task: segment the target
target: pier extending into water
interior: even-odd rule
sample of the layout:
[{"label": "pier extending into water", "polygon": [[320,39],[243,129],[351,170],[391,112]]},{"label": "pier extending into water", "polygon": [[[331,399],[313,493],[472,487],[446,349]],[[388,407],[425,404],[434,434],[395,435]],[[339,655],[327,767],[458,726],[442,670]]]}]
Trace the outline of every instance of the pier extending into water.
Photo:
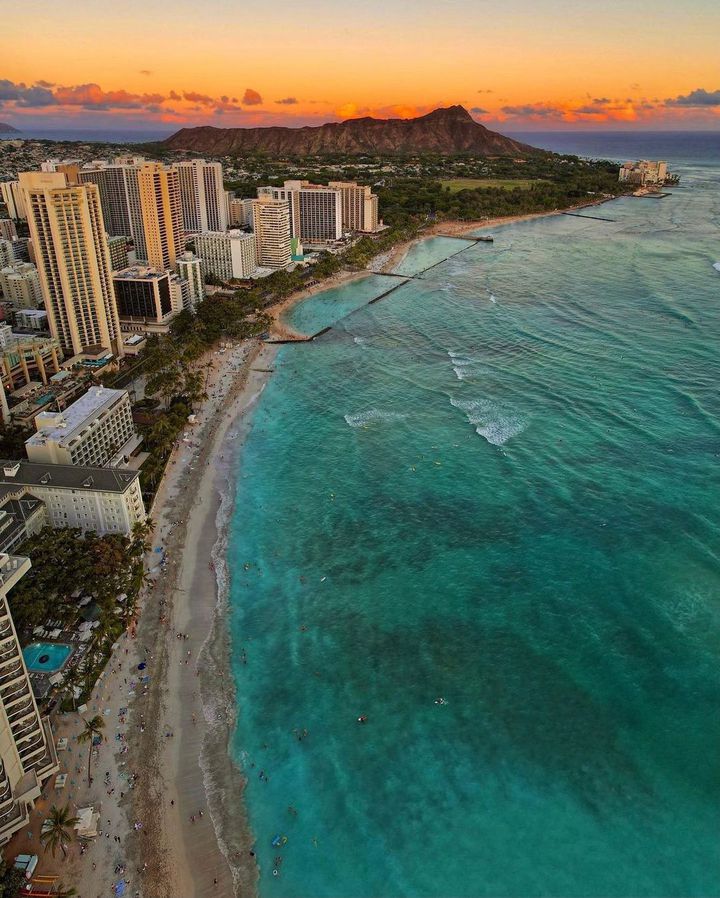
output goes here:
[{"label": "pier extending into water", "polygon": [[476,243],[490,243],[494,242],[494,238],[492,235],[476,236],[468,236],[439,233],[433,236],[442,237],[448,239],[455,239],[469,241]]},{"label": "pier extending into water", "polygon": [[587,215],[576,212],[566,212],[568,211],[560,213],[567,216],[576,217],[591,220],[595,220],[615,223],[617,220],[609,218],[598,216]]}]

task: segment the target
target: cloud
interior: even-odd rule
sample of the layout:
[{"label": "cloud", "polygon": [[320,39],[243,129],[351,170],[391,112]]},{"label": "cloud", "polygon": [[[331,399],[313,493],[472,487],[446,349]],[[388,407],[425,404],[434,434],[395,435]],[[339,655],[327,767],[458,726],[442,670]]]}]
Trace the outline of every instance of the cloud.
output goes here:
[{"label": "cloud", "polygon": [[488,113],[488,110],[475,106],[477,107],[473,107],[469,110],[471,114],[479,115]]},{"label": "cloud", "polygon": [[688,107],[716,107],[720,106],[720,89],[709,91],[701,88],[697,88],[686,95],[664,100],[666,106]]},{"label": "cloud", "polygon": [[299,102],[295,97],[287,97],[285,98],[274,101],[278,104],[283,105],[295,105]]},{"label": "cloud", "polygon": [[572,110],[575,114],[588,115],[605,116],[605,110],[597,105],[586,105],[584,106],[577,107]]},{"label": "cloud", "polygon": [[557,116],[562,116],[563,110],[556,106],[540,103],[535,104],[513,105],[503,106],[500,111],[511,118],[526,118],[537,117],[541,118]]},{"label": "cloud", "polygon": [[183,93],[183,97],[186,101],[203,105],[210,106],[214,105],[217,101],[210,96],[192,91],[187,91]]},{"label": "cloud", "polygon": [[50,82],[40,79],[35,82],[34,86],[49,89],[56,87],[54,83]]},{"label": "cloud", "polygon": [[136,94],[123,90],[105,91],[94,82],[70,87],[58,87],[54,90],[53,95],[58,105],[69,106],[81,106],[87,109],[98,109],[102,110],[117,109],[142,109],[152,105],[157,105],[164,102],[166,98],[163,94],[154,93]]},{"label": "cloud", "polygon": [[26,108],[31,107],[40,107],[56,105],[53,93],[45,87],[39,86],[28,87],[23,83],[15,83],[6,79],[0,79],[0,104],[4,104],[9,101],[14,102],[17,106]]},{"label": "cloud", "polygon": [[245,91],[242,102],[245,105],[253,106],[256,105],[261,105],[263,101],[261,95],[257,91],[250,88],[247,88]]},{"label": "cloud", "polygon": [[138,71],[141,75],[148,76],[152,75],[152,70],[146,69],[142,69]]}]

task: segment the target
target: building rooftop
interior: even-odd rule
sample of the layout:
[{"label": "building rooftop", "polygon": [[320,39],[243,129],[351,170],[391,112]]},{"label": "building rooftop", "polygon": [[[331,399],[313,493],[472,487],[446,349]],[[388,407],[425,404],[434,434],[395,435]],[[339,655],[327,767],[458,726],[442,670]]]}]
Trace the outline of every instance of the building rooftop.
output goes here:
[{"label": "building rooftop", "polygon": [[154,280],[159,280],[167,276],[167,272],[158,270],[147,266],[140,265],[136,265],[114,272],[113,279],[116,280],[120,279],[125,280],[143,280],[147,281]]},{"label": "building rooftop", "polygon": [[36,419],[37,432],[25,442],[25,446],[42,446],[49,440],[62,444],[68,444],[91,420],[96,418],[102,411],[109,408],[127,393],[123,390],[115,390],[102,387],[94,387],[61,412],[41,412]]},{"label": "building rooftop", "polygon": [[139,472],[127,469],[115,468],[104,468],[68,465],[41,464],[14,460],[2,462],[2,471],[0,475],[0,485],[22,485],[30,487],[52,487],[64,489],[93,490],[101,492],[124,493],[139,476]]}]

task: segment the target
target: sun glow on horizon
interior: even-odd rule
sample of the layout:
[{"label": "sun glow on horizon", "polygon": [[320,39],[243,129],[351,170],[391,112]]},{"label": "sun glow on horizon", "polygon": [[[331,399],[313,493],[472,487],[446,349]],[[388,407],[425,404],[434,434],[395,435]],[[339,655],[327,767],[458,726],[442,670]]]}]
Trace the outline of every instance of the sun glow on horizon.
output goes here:
[{"label": "sun glow on horizon", "polygon": [[[342,9],[328,0],[309,0],[298,23],[284,3],[270,11],[256,0],[246,0],[241,9],[229,9],[219,0],[209,0],[201,11],[184,0],[147,5],[128,0],[109,26],[108,13],[85,0],[68,0],[61,8],[44,0],[31,0],[4,13],[4,54],[0,69],[0,120],[23,127],[159,127],[168,131],[187,125],[246,127],[281,124],[297,127],[363,116],[410,118],[446,105],[463,104],[478,121],[508,130],[618,126],[644,128],[720,128],[720,77],[715,36],[720,25],[720,6],[707,0],[691,0],[681,12],[668,0],[644,0],[628,0],[623,6],[579,0],[570,9],[560,0],[513,0],[506,9],[468,0],[450,0],[440,8],[428,0],[367,0],[360,8]],[[34,14],[31,51],[27,21]]]}]

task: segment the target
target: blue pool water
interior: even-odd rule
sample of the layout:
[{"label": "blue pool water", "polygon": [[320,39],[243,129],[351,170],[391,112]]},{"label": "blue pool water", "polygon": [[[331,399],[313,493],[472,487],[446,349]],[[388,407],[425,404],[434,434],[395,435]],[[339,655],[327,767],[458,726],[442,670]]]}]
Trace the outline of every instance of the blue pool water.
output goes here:
[{"label": "blue pool water", "polygon": [[[665,200],[622,199],[602,208],[611,222],[558,215],[494,229],[495,244],[469,247],[374,305],[360,307],[315,342],[282,347],[257,407],[236,469],[237,499],[229,533],[230,627],[239,716],[231,750],[249,780],[245,795],[259,863],[261,898],[403,898],[720,896],[720,760],[720,552],[720,273],[720,166],[682,165],[683,187]],[[447,252],[448,243],[425,242],[408,255],[402,270],[411,275]],[[276,833],[288,836],[281,850],[271,846]]]},{"label": "blue pool water", "polygon": [[22,649],[25,663],[29,671],[36,672],[52,673],[61,669],[72,652],[72,647],[68,644],[35,642]]}]

